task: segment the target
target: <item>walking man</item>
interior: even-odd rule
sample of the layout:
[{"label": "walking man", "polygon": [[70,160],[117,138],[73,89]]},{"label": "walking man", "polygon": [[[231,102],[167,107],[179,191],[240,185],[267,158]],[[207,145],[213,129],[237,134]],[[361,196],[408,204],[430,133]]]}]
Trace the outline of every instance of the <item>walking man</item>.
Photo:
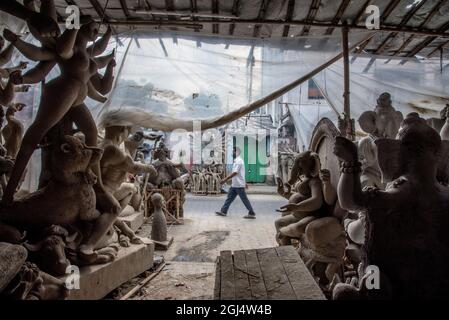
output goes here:
[{"label": "walking man", "polygon": [[246,193],[245,188],[247,187],[245,177],[245,167],[243,159],[240,156],[241,151],[237,146],[233,151],[234,162],[233,166],[232,173],[221,181],[221,185],[225,183],[232,178],[232,184],[230,189],[227,195],[227,198],[223,206],[219,212],[216,212],[216,214],[222,216],[226,216],[229,208],[232,203],[238,195],[241,199],[248,211],[248,214],[243,217],[249,219],[255,219],[256,217],[255,213],[249,200]]}]

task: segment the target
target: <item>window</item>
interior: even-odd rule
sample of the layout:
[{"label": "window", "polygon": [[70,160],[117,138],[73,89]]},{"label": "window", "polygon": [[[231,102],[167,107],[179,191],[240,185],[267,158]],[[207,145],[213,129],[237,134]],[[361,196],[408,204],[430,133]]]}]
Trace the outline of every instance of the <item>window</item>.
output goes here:
[{"label": "window", "polygon": [[311,100],[323,100],[324,98],[321,93],[320,90],[316,84],[312,79],[309,79],[308,84],[308,99]]}]

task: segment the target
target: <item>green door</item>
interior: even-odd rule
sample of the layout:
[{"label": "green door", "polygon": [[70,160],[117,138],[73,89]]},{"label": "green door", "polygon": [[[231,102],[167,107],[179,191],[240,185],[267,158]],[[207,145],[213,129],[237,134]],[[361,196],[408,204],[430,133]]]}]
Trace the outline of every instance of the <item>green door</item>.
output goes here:
[{"label": "green door", "polygon": [[[241,149],[244,153],[243,159],[245,164],[246,176],[246,181],[249,183],[264,183],[266,178],[267,157],[266,156],[266,139],[259,140],[254,137],[250,137],[246,136],[248,137],[244,137],[244,145]],[[234,138],[234,147],[236,142]]]}]

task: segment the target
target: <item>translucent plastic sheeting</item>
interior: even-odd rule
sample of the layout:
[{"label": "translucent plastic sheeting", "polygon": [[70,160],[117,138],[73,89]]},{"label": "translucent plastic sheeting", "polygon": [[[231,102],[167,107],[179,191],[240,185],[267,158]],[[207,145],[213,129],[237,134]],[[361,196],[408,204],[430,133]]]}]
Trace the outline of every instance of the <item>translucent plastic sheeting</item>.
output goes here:
[{"label": "translucent plastic sheeting", "polygon": [[[322,66],[341,52],[341,37],[337,32],[335,36],[312,37],[289,39],[236,39],[161,33],[135,33],[125,55],[123,66],[117,75],[116,85],[99,116],[109,111],[121,109],[140,110],[133,119],[127,119],[139,125],[159,129],[173,129],[189,120],[210,120],[233,113],[258,100],[268,96]],[[350,46],[358,43],[370,36],[365,33],[350,33]]]},{"label": "translucent plastic sheeting", "polygon": [[323,103],[311,104],[306,101],[302,101],[301,96],[302,98],[301,92],[304,88],[301,86],[289,92],[284,97],[285,102],[288,102],[287,107],[293,121],[298,139],[298,144],[300,151],[304,151],[308,148],[312,135],[314,129],[317,123],[323,118],[328,118],[337,125],[338,114],[323,101]]},{"label": "translucent plastic sheeting", "polygon": [[[350,95],[351,117],[357,119],[362,112],[375,109],[377,97],[384,92],[388,92],[392,95],[393,106],[405,115],[411,112],[419,112],[424,118],[439,117],[439,113],[449,102],[449,61],[441,61],[437,59],[410,59],[404,64],[400,64],[401,59],[395,59],[388,62],[388,58],[378,56],[370,68],[366,68],[372,57],[358,57],[350,66]],[[325,95],[331,105],[335,107],[338,111],[343,112],[343,64],[340,60],[313,78]]]}]

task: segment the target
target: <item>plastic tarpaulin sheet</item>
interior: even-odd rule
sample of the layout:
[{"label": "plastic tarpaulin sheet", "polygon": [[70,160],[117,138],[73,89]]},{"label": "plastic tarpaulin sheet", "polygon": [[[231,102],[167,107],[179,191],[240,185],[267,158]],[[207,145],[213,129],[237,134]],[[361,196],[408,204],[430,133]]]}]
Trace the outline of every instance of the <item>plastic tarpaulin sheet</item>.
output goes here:
[{"label": "plastic tarpaulin sheet", "polygon": [[[394,107],[405,115],[411,112],[418,112],[423,118],[439,117],[439,113],[449,102],[449,61],[441,61],[437,59],[408,59],[404,65],[399,62],[403,59],[396,59],[389,61],[387,57],[359,56],[350,66],[350,95],[351,117],[357,119],[362,112],[375,109],[377,97],[384,92],[389,92],[392,97],[392,103]],[[343,64],[341,60],[334,64],[313,78],[331,104],[340,112],[343,112]],[[372,58],[377,58],[370,68],[366,68]]]},{"label": "plastic tarpaulin sheet", "polygon": [[[142,112],[136,121],[141,125],[163,130],[159,122],[173,121],[174,128],[176,121],[214,119],[236,111],[249,104],[264,98],[313,71],[341,53],[341,35],[287,39],[239,39],[160,33],[137,33],[132,35],[132,39],[125,53],[123,65],[117,74],[116,82],[107,102],[96,115],[99,119],[104,113],[125,108],[144,110],[145,114],[142,120]],[[354,45],[367,38],[369,33],[350,33],[350,45]]]}]

